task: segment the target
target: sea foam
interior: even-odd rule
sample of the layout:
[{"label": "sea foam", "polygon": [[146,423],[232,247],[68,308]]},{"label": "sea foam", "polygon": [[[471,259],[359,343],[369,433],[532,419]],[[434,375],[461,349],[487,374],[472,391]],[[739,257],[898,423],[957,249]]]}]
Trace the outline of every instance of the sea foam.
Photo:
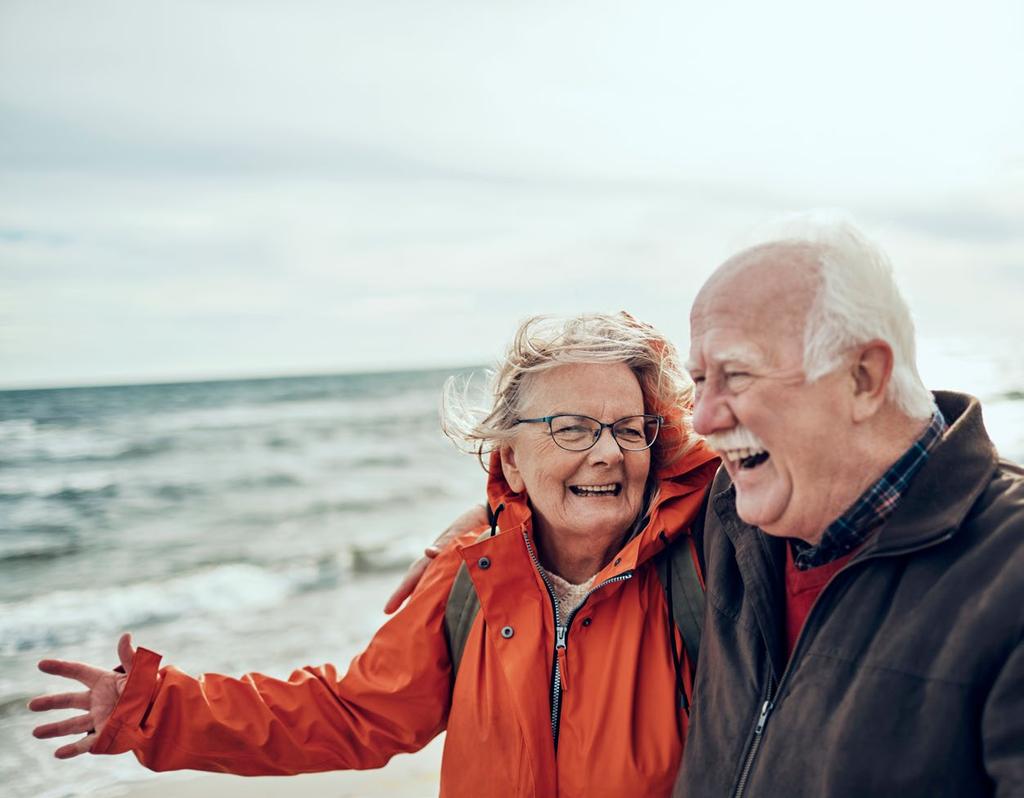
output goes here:
[{"label": "sea foam", "polygon": [[250,564],[236,563],[211,568],[159,582],[138,583],[91,590],[60,591],[46,594],[21,602],[11,602],[0,606],[0,653],[6,654],[82,641],[98,634],[113,633],[188,616],[202,616],[274,606],[309,583],[308,569],[277,573]]}]

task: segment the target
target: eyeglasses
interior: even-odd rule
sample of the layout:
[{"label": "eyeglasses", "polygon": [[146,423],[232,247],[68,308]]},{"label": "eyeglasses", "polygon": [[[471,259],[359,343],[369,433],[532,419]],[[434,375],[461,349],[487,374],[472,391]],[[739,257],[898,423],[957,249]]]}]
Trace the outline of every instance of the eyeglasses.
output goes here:
[{"label": "eyeglasses", "polygon": [[663,416],[647,414],[625,417],[609,424],[603,423],[596,419],[584,415],[558,414],[545,417],[515,420],[515,425],[527,423],[544,423],[548,425],[549,433],[556,444],[561,448],[571,451],[586,451],[596,444],[605,428],[609,429],[616,442],[623,451],[644,451],[652,446],[664,421]]}]

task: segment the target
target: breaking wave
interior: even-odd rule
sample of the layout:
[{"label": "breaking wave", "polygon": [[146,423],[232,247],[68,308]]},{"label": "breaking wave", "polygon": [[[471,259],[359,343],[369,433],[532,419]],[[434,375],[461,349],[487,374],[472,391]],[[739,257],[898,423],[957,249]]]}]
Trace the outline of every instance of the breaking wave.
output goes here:
[{"label": "breaking wave", "polygon": [[329,582],[331,565],[323,563],[296,567],[280,572],[245,563],[236,563],[215,567],[176,577],[163,582],[147,582],[90,590],[61,591],[42,595],[23,601],[0,605],[0,653],[5,654],[80,642],[98,634],[111,633],[191,616],[198,617],[273,607],[292,595]]}]

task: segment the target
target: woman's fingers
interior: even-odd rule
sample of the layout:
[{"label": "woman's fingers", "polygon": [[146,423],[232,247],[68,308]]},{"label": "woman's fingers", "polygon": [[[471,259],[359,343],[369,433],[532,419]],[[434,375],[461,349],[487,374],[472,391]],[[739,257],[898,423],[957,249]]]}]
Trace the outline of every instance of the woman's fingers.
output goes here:
[{"label": "woman's fingers", "polygon": [[120,662],[126,674],[130,671],[131,664],[134,658],[135,650],[131,643],[131,634],[125,633],[120,638],[118,644],[118,654]]},{"label": "woman's fingers", "polygon": [[97,737],[96,733],[90,733],[85,737],[73,743],[63,746],[55,751],[55,757],[59,759],[67,759],[90,751]]},{"label": "woman's fingers", "polygon": [[37,727],[33,731],[33,736],[44,739],[82,733],[89,733],[93,731],[93,722],[91,714],[88,713]]},{"label": "woman's fingers", "polygon": [[65,693],[41,696],[32,699],[28,704],[28,709],[35,712],[60,709],[90,709],[90,692],[85,692]]},{"label": "woman's fingers", "polygon": [[[116,673],[80,662],[48,659],[39,662],[38,668],[45,673],[79,681],[89,689],[83,692],[70,692],[36,697],[29,702],[28,708],[33,711],[43,711],[65,709],[86,709],[86,713],[36,727],[32,732],[35,737],[44,739],[84,733],[84,737],[56,749],[55,756],[60,759],[68,759],[90,751],[97,737],[96,728],[103,725],[107,719],[126,678]],[[118,641],[117,649],[120,662],[125,673],[129,672],[135,652],[130,635],[124,633]]]},{"label": "woman's fingers", "polygon": [[48,674],[74,679],[89,687],[93,687],[100,678],[111,673],[109,671],[79,662],[47,659],[38,663],[39,670]]}]

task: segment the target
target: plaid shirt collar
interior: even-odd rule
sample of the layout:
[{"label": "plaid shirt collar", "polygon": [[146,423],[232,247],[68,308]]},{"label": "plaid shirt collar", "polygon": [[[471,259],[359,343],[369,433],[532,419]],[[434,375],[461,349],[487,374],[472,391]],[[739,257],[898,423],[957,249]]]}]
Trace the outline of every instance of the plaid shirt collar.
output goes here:
[{"label": "plaid shirt collar", "polygon": [[873,530],[882,525],[891,514],[906,491],[911,480],[928,459],[929,453],[940,440],[947,427],[944,417],[936,410],[922,436],[839,518],[830,524],[818,545],[812,546],[794,540],[794,562],[798,570],[806,570],[832,562],[861,545]]}]

